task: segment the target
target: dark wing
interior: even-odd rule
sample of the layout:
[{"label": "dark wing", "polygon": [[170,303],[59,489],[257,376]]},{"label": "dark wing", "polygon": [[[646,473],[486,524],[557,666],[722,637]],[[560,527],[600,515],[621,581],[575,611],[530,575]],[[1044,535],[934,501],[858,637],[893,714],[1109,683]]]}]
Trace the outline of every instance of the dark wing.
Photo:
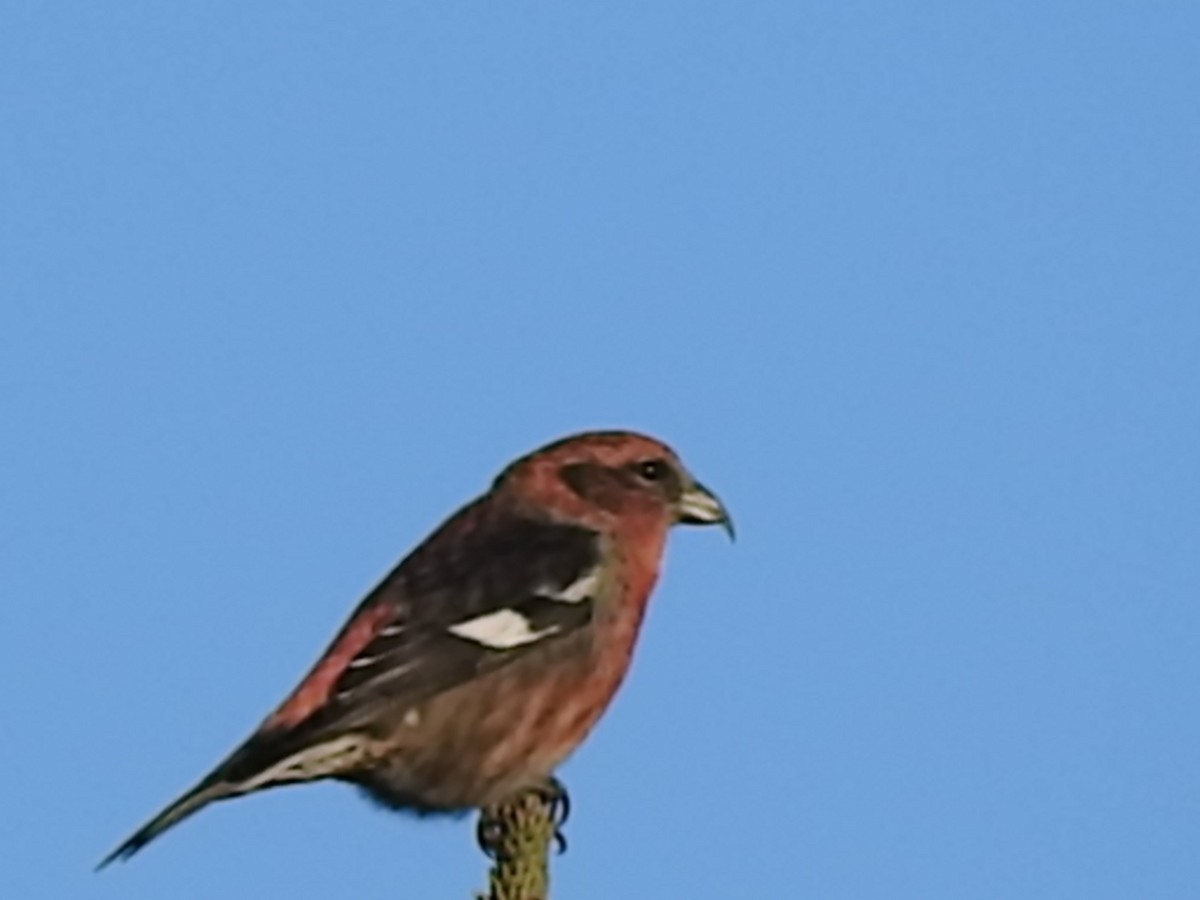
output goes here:
[{"label": "dark wing", "polygon": [[330,687],[329,699],[317,716],[325,728],[334,721],[354,720],[360,707],[382,702],[415,703],[508,663],[547,641],[557,640],[590,623],[601,558],[599,534],[582,527],[512,515],[496,515],[486,508],[472,507],[448,523],[408,557],[366,600],[364,614],[381,606],[391,611],[374,628],[373,636],[348,658]]},{"label": "dark wing", "polygon": [[346,733],[371,718],[382,707],[415,703],[507,664],[530,651],[578,630],[590,623],[601,558],[600,536],[590,529],[522,516],[497,508],[485,498],[461,510],[418,547],[367,596],[309,674],[257,732],[191,790],[161,812],[102,862],[129,857],[159,834],[212,801],[284,783],[334,775],[352,760],[358,748]]},{"label": "dark wing", "polygon": [[364,600],[326,652],[293,693],[219,770],[223,781],[246,782],[298,750],[373,721],[381,709],[392,710],[417,703],[505,665],[547,642],[558,640],[591,622],[601,559],[600,536],[591,529],[523,516],[494,507],[486,498],[461,510],[402,561]]}]

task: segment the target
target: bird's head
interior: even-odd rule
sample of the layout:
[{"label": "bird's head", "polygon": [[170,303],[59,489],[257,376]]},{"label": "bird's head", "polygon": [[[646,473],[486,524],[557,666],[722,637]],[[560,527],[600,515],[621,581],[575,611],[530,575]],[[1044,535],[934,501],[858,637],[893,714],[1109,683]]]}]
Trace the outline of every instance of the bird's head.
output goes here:
[{"label": "bird's head", "polygon": [[597,431],[574,435],[554,442],[516,461],[500,474],[493,487],[493,492],[508,492],[546,504],[553,509],[567,510],[583,521],[616,517],[630,517],[662,524],[721,525],[732,539],[735,530],[728,512],[716,495],[693,477],[670,447],[653,437],[626,431]]}]

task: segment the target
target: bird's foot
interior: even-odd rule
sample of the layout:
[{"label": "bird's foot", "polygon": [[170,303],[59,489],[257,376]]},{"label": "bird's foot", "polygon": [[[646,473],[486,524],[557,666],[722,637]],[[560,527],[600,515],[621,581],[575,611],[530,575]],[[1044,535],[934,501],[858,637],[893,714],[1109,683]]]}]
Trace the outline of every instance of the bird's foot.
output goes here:
[{"label": "bird's foot", "polygon": [[500,860],[508,855],[506,846],[513,827],[520,827],[521,820],[529,812],[527,806],[530,799],[536,801],[542,808],[539,812],[547,816],[554,828],[553,838],[558,854],[564,853],[567,847],[567,841],[561,829],[570,815],[570,799],[565,787],[557,778],[550,778],[543,784],[528,790],[510,800],[481,809],[476,831],[477,842],[484,853],[493,859]]},{"label": "bird's foot", "polygon": [[551,777],[546,783],[532,790],[548,809],[550,818],[554,826],[554,841],[558,855],[565,853],[568,845],[567,840],[562,830],[569,818],[571,809],[570,797],[564,785],[557,778]]},{"label": "bird's foot", "polygon": [[506,830],[506,823],[499,808],[493,806],[481,808],[476,828],[476,836],[478,845],[487,856],[494,860],[500,860],[504,855],[504,837]]}]

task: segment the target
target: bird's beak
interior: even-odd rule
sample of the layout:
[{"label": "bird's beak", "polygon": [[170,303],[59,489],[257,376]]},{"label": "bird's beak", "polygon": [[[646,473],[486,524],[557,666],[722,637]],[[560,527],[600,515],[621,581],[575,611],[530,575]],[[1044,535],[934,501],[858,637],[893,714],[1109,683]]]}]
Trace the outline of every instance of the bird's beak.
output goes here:
[{"label": "bird's beak", "polygon": [[735,537],[735,532],[731,517],[722,503],[715,494],[698,482],[693,482],[680,497],[678,503],[678,522],[686,524],[706,525],[717,524],[722,526],[732,541]]}]

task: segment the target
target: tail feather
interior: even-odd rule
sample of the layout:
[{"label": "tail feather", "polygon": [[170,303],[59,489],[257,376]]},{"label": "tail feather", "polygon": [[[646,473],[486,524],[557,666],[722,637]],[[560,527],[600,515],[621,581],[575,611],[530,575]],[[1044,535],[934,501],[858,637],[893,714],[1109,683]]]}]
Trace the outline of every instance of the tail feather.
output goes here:
[{"label": "tail feather", "polygon": [[338,776],[355,769],[370,753],[370,743],[360,734],[343,734],[297,748],[284,742],[272,743],[264,741],[261,735],[254,736],[197,785],[157,815],[101,861],[97,871],[117,860],[127,860],[159,835],[213,801],[229,798],[277,786]]},{"label": "tail feather", "polygon": [[239,793],[236,788],[224,782],[212,782],[207,779],[168,806],[104,858],[96,867],[97,872],[117,860],[127,860],[155,838],[211,802]]}]

